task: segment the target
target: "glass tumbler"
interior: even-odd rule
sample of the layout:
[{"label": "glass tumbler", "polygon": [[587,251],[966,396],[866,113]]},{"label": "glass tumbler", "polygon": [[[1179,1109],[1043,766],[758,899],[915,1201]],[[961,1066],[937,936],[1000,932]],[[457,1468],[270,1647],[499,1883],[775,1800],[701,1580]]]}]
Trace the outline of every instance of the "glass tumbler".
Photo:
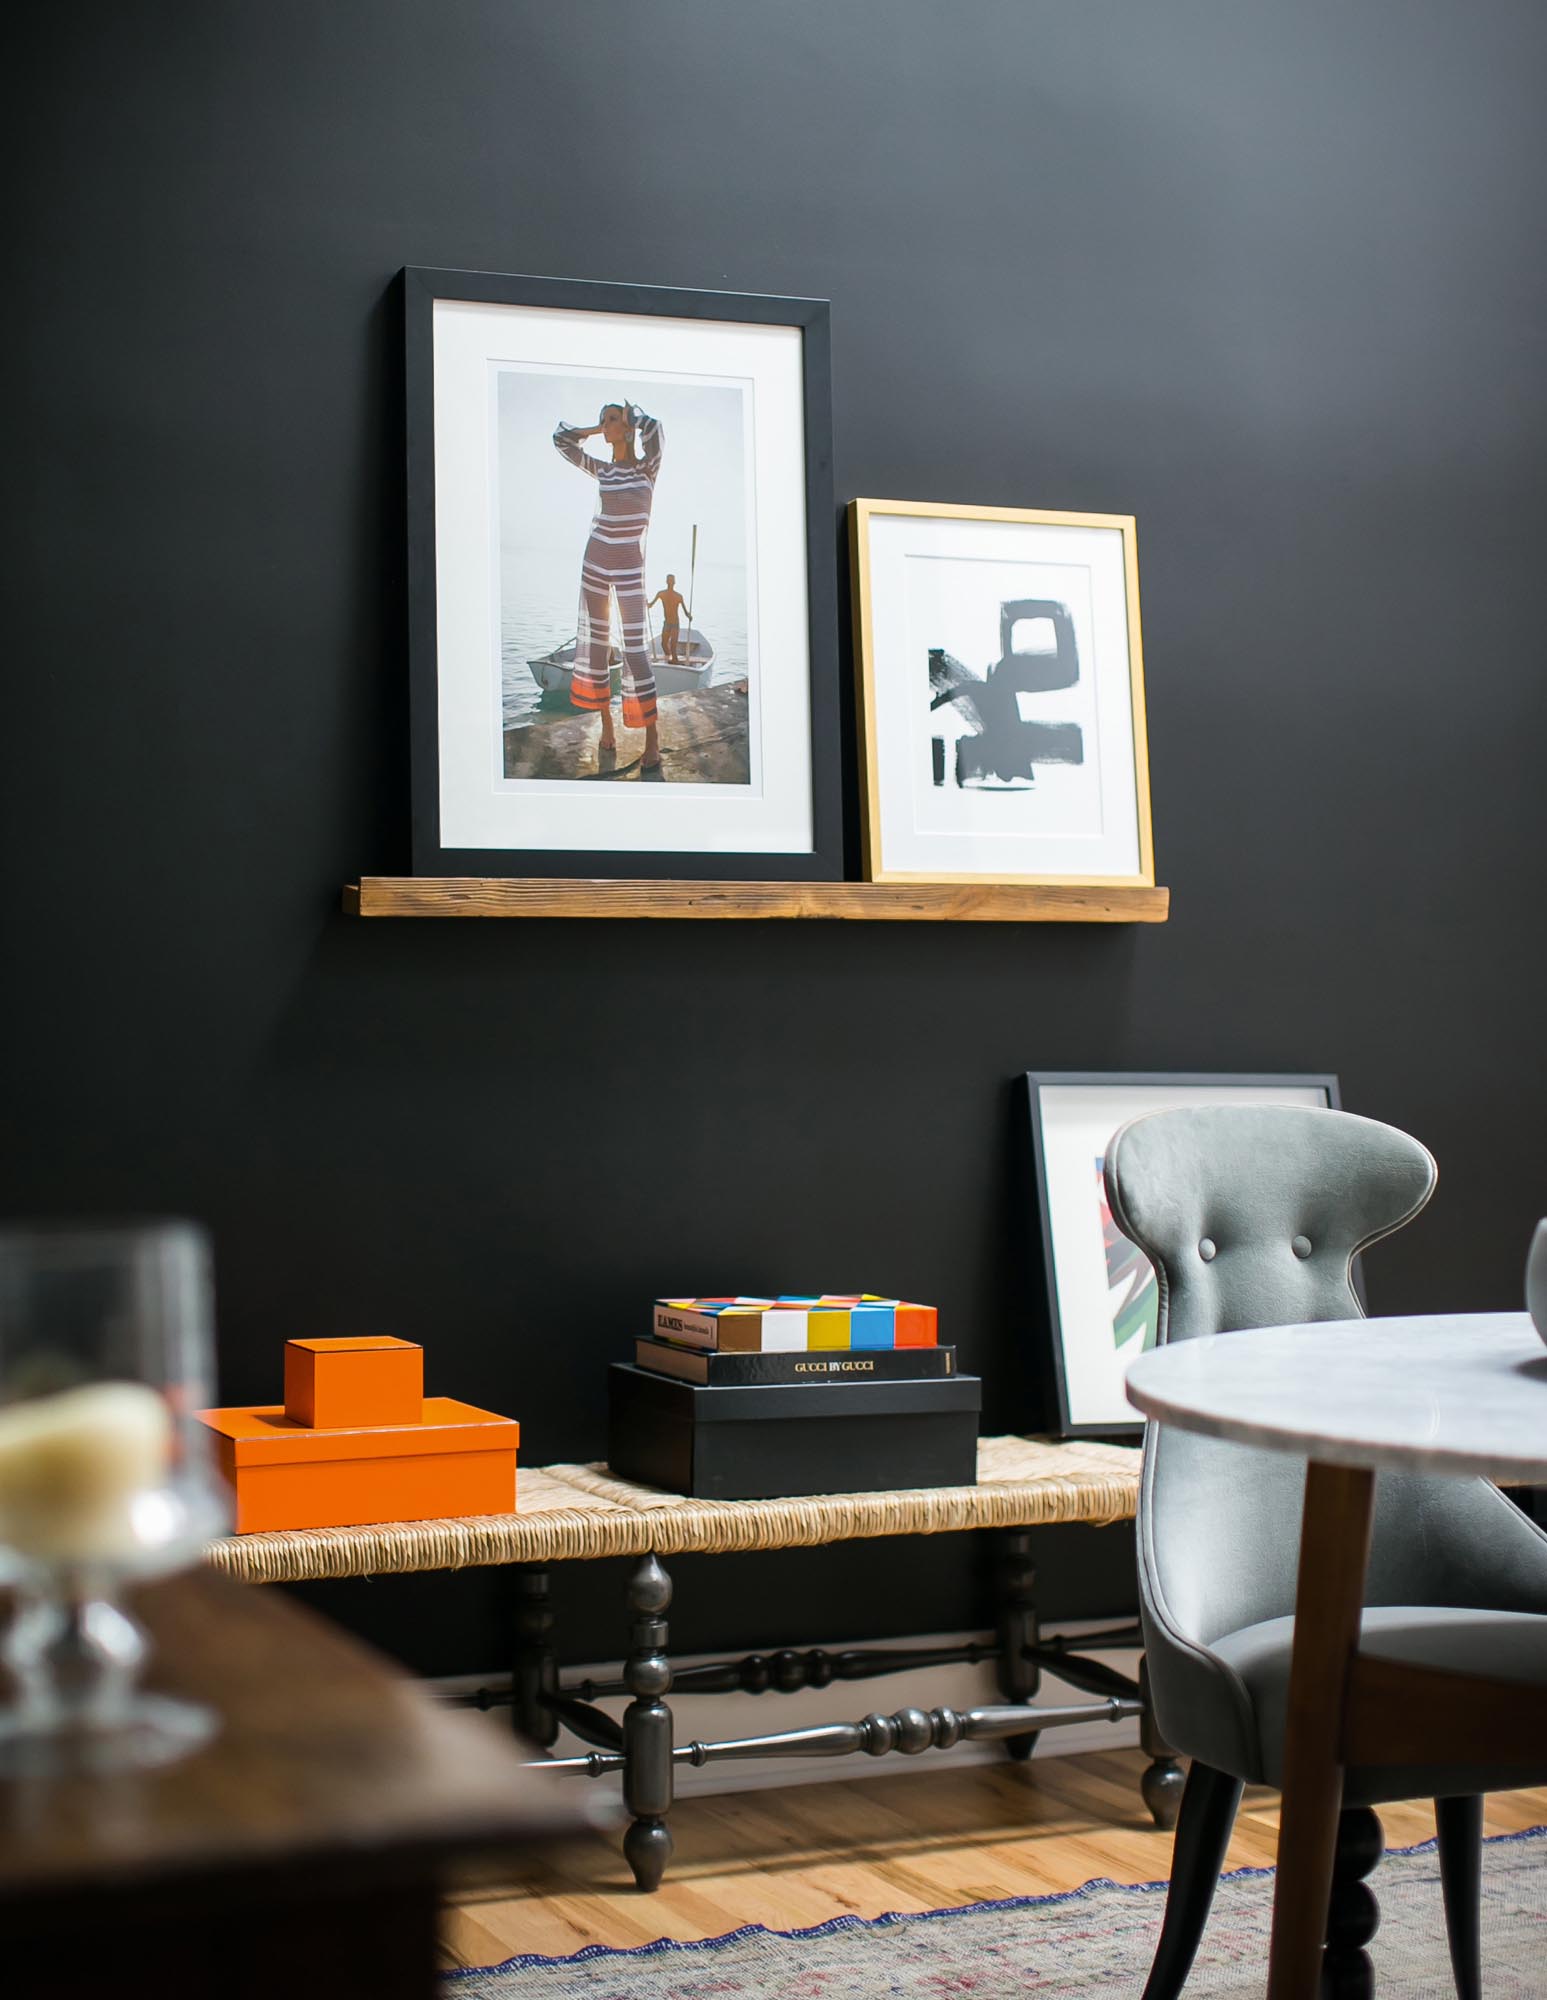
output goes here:
[{"label": "glass tumbler", "polygon": [[208,1239],[190,1222],[0,1227],[0,1587],[12,1593],[12,1613],[0,1649],[0,1774],[129,1769],[166,1763],[206,1742],[216,1726],[210,1710],[140,1687],[149,1639],[125,1601],[131,1585],[196,1564],[204,1543],[227,1524],[226,1502],[198,1412],[211,1401],[212,1295]]}]

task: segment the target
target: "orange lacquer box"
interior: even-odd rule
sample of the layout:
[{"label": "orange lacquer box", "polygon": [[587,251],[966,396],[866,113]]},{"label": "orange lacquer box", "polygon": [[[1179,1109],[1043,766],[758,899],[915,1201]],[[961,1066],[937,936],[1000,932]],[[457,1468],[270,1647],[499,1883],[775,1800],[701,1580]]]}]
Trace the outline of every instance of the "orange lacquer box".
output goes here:
[{"label": "orange lacquer box", "polygon": [[515,1511],[518,1423],[460,1402],[439,1397],[423,1399],[418,1423],[322,1429],[298,1423],[278,1404],[203,1411],[202,1420],[214,1433],[221,1468],[234,1493],[237,1533],[505,1513]]},{"label": "orange lacquer box", "polygon": [[286,1413],[299,1424],[319,1428],[378,1426],[420,1422],[424,1390],[424,1357],[421,1345],[392,1337],[365,1337],[292,1339],[286,1342],[284,1357],[284,1392]]}]

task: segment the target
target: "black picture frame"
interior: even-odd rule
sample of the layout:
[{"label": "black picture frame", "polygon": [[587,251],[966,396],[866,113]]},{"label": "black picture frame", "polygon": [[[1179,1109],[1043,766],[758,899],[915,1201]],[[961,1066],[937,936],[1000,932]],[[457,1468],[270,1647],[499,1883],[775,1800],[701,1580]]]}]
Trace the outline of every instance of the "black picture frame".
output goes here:
[{"label": "black picture frame", "polygon": [[[828,301],[406,266],[402,273],[406,385],[407,539],[413,871],[416,875],[826,881],[844,877],[836,518],[832,470],[830,311]],[[434,307],[444,300],[799,328],[802,332],[806,555],[809,640],[812,848],[800,853],[447,848],[441,838],[438,685],[434,355]]]},{"label": "black picture frame", "polygon": [[[1038,1247],[1048,1320],[1036,1345],[1041,1361],[1041,1386],[1044,1415],[1053,1417],[1057,1436],[1067,1439],[1087,1438],[1132,1442],[1143,1436],[1143,1420],[1081,1421],[1072,1409],[1065,1354],[1066,1338],[1057,1265],[1041,1092],[1053,1086],[1116,1089],[1173,1088],[1205,1094],[1209,1089],[1252,1090],[1322,1090],[1327,1109],[1342,1109],[1338,1077],[1331,1073],[1290,1073],[1031,1071],[1024,1073],[1022,1087],[1038,1233]],[[1362,1308],[1365,1302],[1362,1273],[1356,1258],[1351,1277]]]}]

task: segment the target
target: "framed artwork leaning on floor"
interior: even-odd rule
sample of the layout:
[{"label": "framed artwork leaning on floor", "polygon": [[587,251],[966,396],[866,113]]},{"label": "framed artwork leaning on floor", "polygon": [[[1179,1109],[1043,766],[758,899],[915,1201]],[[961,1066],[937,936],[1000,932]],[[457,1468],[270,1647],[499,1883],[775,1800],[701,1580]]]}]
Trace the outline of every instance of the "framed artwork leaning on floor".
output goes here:
[{"label": "framed artwork leaning on floor", "polygon": [[851,504],[850,524],[865,793],[866,873],[872,881],[1152,886],[1154,881],[1135,530],[1130,517],[860,499]]},{"label": "framed artwork leaning on floor", "polygon": [[1146,1255],[1113,1223],[1103,1179],[1107,1147],[1120,1126],[1148,1112],[1201,1105],[1279,1104],[1341,1109],[1336,1076],[1069,1072],[1029,1072],[1024,1079],[1033,1191],[1040,1226],[1041,1272],[1047,1302],[1048,1328],[1043,1350],[1044,1405],[1060,1436],[1142,1436],[1123,1389],[1128,1363],[1155,1343],[1159,1301],[1158,1276]]},{"label": "framed artwork leaning on floor", "polygon": [[827,303],[482,273],[405,270],[410,637],[415,871],[422,874],[831,879],[842,876],[835,555],[833,548]]}]

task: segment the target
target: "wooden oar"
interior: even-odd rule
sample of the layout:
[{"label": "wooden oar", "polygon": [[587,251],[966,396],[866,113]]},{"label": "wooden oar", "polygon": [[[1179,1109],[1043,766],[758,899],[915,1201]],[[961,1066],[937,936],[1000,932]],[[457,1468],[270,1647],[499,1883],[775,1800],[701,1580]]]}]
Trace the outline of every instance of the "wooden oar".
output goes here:
[{"label": "wooden oar", "polygon": [[690,563],[690,588],[688,606],[686,657],[690,664],[693,651],[693,601],[695,589],[696,569],[697,523],[692,530],[691,558]]}]

